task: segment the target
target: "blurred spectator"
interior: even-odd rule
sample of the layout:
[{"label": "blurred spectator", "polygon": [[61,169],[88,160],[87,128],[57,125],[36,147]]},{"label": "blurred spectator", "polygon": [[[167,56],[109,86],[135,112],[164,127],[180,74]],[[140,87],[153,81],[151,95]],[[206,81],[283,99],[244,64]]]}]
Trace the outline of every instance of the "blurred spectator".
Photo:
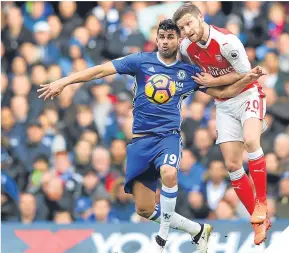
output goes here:
[{"label": "blurred spectator", "polygon": [[74,195],[74,192],[71,192],[69,189],[71,185],[69,184],[63,185],[63,180],[59,177],[55,177],[53,174],[49,173],[43,176],[42,181],[42,188],[43,192],[40,196],[42,201],[41,210],[42,215],[45,215],[45,219],[53,220],[56,212],[63,211],[68,211],[71,213],[73,212],[74,204],[74,199],[78,197]]},{"label": "blurred spectator", "polygon": [[28,115],[29,109],[29,105],[26,97],[24,96],[14,96],[11,100],[11,109],[13,113],[15,120],[18,124],[22,125],[23,129],[25,129],[27,124],[29,120],[29,113]]},{"label": "blurred spectator", "polygon": [[265,57],[265,66],[267,70],[267,74],[265,83],[265,87],[272,88],[274,88],[278,96],[279,96],[282,94],[284,94],[284,80],[279,70],[279,65],[278,58],[276,54],[272,52],[269,52]]},{"label": "blurred spectator", "polygon": [[54,64],[56,65],[50,65],[47,70],[48,78],[47,82],[52,82],[57,80],[61,78],[62,78],[62,71],[60,67],[61,66]]},{"label": "blurred spectator", "polygon": [[75,172],[75,168],[71,163],[68,153],[65,151],[59,151],[54,154],[54,168],[53,173],[56,177],[60,178],[63,184],[65,189],[68,193],[68,194],[75,195],[79,195],[81,191],[82,183],[83,179],[79,174]]},{"label": "blurred spectator", "polygon": [[237,217],[243,219],[249,220],[250,219],[250,215],[245,207],[239,199],[235,191],[232,187],[228,187],[230,188],[227,188],[226,192],[225,192],[223,200],[227,202],[233,209]]},{"label": "blurred spectator", "polygon": [[37,205],[35,197],[32,194],[28,193],[24,193],[20,195],[19,209],[20,211],[20,219],[21,223],[25,224],[29,224],[35,221],[36,221],[37,217],[36,216],[36,211]]},{"label": "blurred spectator", "polygon": [[214,101],[212,97],[203,92],[198,92],[195,94],[194,101],[197,102],[201,103],[204,105],[205,109],[202,119],[201,124],[203,126],[207,126],[207,124],[208,120],[212,118],[211,115],[212,111],[214,107]]},{"label": "blurred spectator", "polygon": [[12,71],[13,75],[26,75],[27,73],[27,65],[24,59],[25,58],[19,57],[15,57],[12,62]]},{"label": "blurred spectator", "polygon": [[210,211],[210,209],[205,201],[204,197],[200,192],[196,191],[193,191],[188,194],[188,199],[190,214],[191,215],[190,218],[193,219],[201,219],[208,218]]},{"label": "blurred spectator", "polygon": [[1,72],[1,103],[2,107],[9,106],[9,102],[11,98],[12,94],[12,92],[8,86],[8,80],[7,75],[3,72]]},{"label": "blurred spectator", "polygon": [[87,141],[81,139],[76,143],[74,151],[74,164],[76,168],[76,171],[82,175],[85,175],[89,170],[90,172],[92,168],[91,164],[92,148],[92,147],[91,143]]},{"label": "blurred spectator", "polygon": [[32,164],[36,157],[40,155],[41,154],[48,156],[50,156],[50,150],[48,146],[43,143],[42,144],[43,135],[44,133],[40,123],[36,120],[32,120],[34,121],[29,122],[27,130],[27,141],[25,142],[18,143],[18,145],[14,146],[13,147],[13,152],[16,158],[23,163],[24,167],[25,167],[26,171],[30,172],[34,169],[33,168]]},{"label": "blurred spectator", "polygon": [[270,197],[268,197],[267,200],[268,217],[271,220],[275,220],[276,218],[276,202],[274,198]]},{"label": "blurred spectator", "polygon": [[2,143],[5,143],[6,148],[11,152],[12,152],[12,156],[17,155],[13,153],[14,148],[21,144],[25,139],[25,129],[19,124],[15,122],[15,119],[12,112],[10,108],[4,106],[1,110],[1,131]]},{"label": "blurred spectator", "polygon": [[289,211],[288,213],[289,205],[289,178],[287,174],[280,182],[279,195],[279,197],[277,205],[277,214],[276,214],[278,218],[289,218]]},{"label": "blurred spectator", "polygon": [[14,56],[16,56],[18,48],[20,47],[22,43],[27,42],[33,42],[33,38],[32,34],[28,29],[23,26],[23,17],[20,9],[16,7],[9,7],[7,13],[7,26],[4,30],[2,36],[3,42],[5,46],[6,55],[10,61],[11,60],[12,60]]},{"label": "blurred spectator", "polygon": [[215,211],[216,219],[223,220],[231,220],[236,218],[235,215],[235,211],[233,207],[229,204],[230,203],[224,200],[222,200],[218,202],[217,206]]},{"label": "blurred spectator", "polygon": [[200,192],[204,195],[210,209],[215,210],[217,206],[219,201],[223,198],[228,184],[226,180],[225,179],[227,175],[226,172],[224,164],[222,161],[212,161],[209,166],[205,181],[201,187]]},{"label": "blurred spectator", "polygon": [[[189,147],[193,144],[195,131],[200,127],[200,120],[202,117],[201,113],[204,112],[204,105],[200,103],[194,102],[189,106],[183,105],[182,115],[184,119],[184,120],[181,127],[183,132],[184,132],[185,138],[185,147]],[[193,110],[193,114],[189,114],[192,112]]]},{"label": "blurred spectator", "polygon": [[[16,221],[18,218],[18,209],[19,191],[16,183],[7,173],[2,170],[1,173],[1,217],[2,221]],[[3,162],[3,155],[1,151],[1,166]]]},{"label": "blurred spectator", "polygon": [[89,30],[85,27],[83,26],[79,26],[81,27],[77,27],[73,32],[72,36],[81,43],[82,46],[86,48],[89,40],[90,36]]},{"label": "blurred spectator", "polygon": [[110,87],[105,83],[96,83],[96,82],[91,85],[91,90],[93,97],[92,108],[93,112],[94,122],[97,127],[99,133],[102,138],[104,137],[105,132],[106,120],[113,107],[112,103],[108,95],[109,95],[110,91]]},{"label": "blurred spectator", "polygon": [[96,147],[93,152],[92,157],[92,165],[93,169],[96,173],[99,178],[100,181],[104,184],[107,191],[110,192],[112,189],[113,185],[116,180],[116,178],[118,175],[116,172],[111,170],[111,160],[110,155],[108,150],[103,147]]},{"label": "blurred spectator", "polygon": [[286,22],[286,15],[284,6],[280,3],[277,2],[272,4],[269,10],[269,18],[268,31],[270,38],[272,41],[276,41],[279,37],[281,33],[286,31],[287,32],[289,31],[288,28],[289,28],[287,23]]},{"label": "blurred spectator", "polygon": [[24,96],[28,96],[31,89],[31,84],[27,76],[23,75],[19,76],[15,76],[12,81],[12,91],[14,95]]},{"label": "blurred spectator", "polygon": [[[225,28],[227,29],[239,38],[241,42],[245,45],[247,41],[247,39],[246,34],[242,32],[242,23],[241,18],[234,14],[232,14],[228,16],[228,19]],[[250,61],[250,58],[248,54],[249,59]]]},{"label": "blurred spectator", "polygon": [[90,199],[94,199],[103,196],[107,196],[108,194],[106,191],[105,186],[100,180],[99,178],[94,171],[90,171],[86,173],[83,178],[83,183],[81,191],[81,196],[85,197],[89,197]]},{"label": "blurred spectator", "polygon": [[60,51],[62,53],[64,53],[67,40],[65,34],[62,33],[63,29],[63,25],[60,20],[58,16],[54,15],[48,17],[48,24],[50,28],[50,42],[56,46]]},{"label": "blurred spectator", "polygon": [[282,134],[278,134],[275,140],[274,146],[274,150],[280,162],[280,165],[281,171],[289,171],[289,135],[280,133]]},{"label": "blurred spectator", "polygon": [[[57,98],[58,102],[57,104],[58,108],[57,108],[59,115],[59,117],[62,122],[62,124],[66,126],[67,127],[71,125],[73,121],[75,121],[76,110],[76,106],[73,102],[73,97],[75,93],[75,91],[72,86],[67,86],[65,89],[65,93],[61,93]],[[69,140],[68,137],[67,140]]]},{"label": "blurred spectator", "polygon": [[125,140],[120,139],[116,139],[112,141],[110,149],[112,163],[112,167],[118,171],[121,171],[124,165],[126,156],[126,144]]},{"label": "blurred spectator", "polygon": [[[128,121],[128,117],[132,116],[130,115],[132,107],[132,102],[131,104],[132,99],[130,95],[128,93],[124,92],[120,92],[117,96],[117,100],[114,106],[114,110],[110,112],[109,118],[108,118],[106,123],[105,130],[104,143],[108,146],[110,146],[113,139],[126,139],[127,137],[124,128],[127,126],[123,125],[127,123]],[[130,130],[132,129],[131,127]]]},{"label": "blurred spectator", "polygon": [[77,222],[81,222],[90,221],[93,219],[92,214],[92,202],[90,198],[86,197],[82,197],[78,199],[77,199],[75,203],[75,216]]},{"label": "blurred spectator", "polygon": [[119,223],[118,219],[115,217],[111,211],[111,204],[109,199],[105,198],[101,197],[103,198],[96,198],[93,203],[93,211],[92,220],[97,222],[100,223],[115,223],[113,224]]},{"label": "blurred spectator", "polygon": [[200,190],[200,186],[203,180],[203,176],[205,171],[205,167],[204,167],[197,161],[197,157],[193,154],[191,150],[187,149],[184,149],[182,153],[182,158],[180,164],[180,169],[178,173],[178,181],[179,185],[181,185],[185,192],[193,191],[197,191]]},{"label": "blurred spectator", "polygon": [[72,65],[74,60],[81,58],[83,58],[86,62],[88,67],[90,67],[94,66],[94,63],[93,62],[86,52],[84,46],[76,39],[74,38],[68,41],[68,55],[59,59],[59,64],[61,67],[64,75],[66,76],[70,74],[73,70]]},{"label": "blurred spectator", "polygon": [[59,211],[55,213],[54,218],[54,222],[57,224],[71,224],[73,221],[71,215],[68,211]]},{"label": "blurred spectator", "polygon": [[156,39],[157,37],[157,28],[158,28],[157,26],[153,26],[150,31],[150,36],[148,40],[145,44],[144,46],[144,50],[142,51],[147,52],[153,52],[157,51]]},{"label": "blurred spectator", "polygon": [[208,130],[204,128],[198,128],[195,133],[194,138],[194,143],[193,150],[197,149],[196,150],[198,158],[199,156],[199,161],[203,166],[207,166],[211,161],[216,160],[222,160],[222,156],[221,154],[218,146],[213,145],[213,141],[211,138]]},{"label": "blurred spectator", "polygon": [[116,3],[113,1],[100,1],[102,2],[98,2],[98,6],[97,6],[92,10],[92,14],[96,16],[98,20],[99,20],[102,22],[102,26],[104,27],[105,32],[111,33],[115,31],[118,27],[120,20],[120,16],[118,10],[113,7],[113,5]]},{"label": "blurred spectator", "polygon": [[29,66],[30,66],[35,63],[37,63],[40,59],[41,57],[40,52],[36,46],[34,44],[30,43],[26,42],[28,43],[23,43],[21,47],[19,49],[20,54],[26,61]]},{"label": "blurred spectator", "polygon": [[1,41],[1,73],[4,72],[8,72],[8,58],[7,60],[5,45],[4,46],[3,41]]},{"label": "blurred spectator", "polygon": [[56,141],[57,129],[57,125],[59,118],[58,113],[54,107],[52,106],[47,106],[44,110],[42,114],[39,116],[39,120],[43,129],[44,133],[43,142],[47,144],[49,147],[53,147],[53,146],[57,140]]},{"label": "blurred spectator", "polygon": [[289,34],[287,33],[282,33],[279,37],[277,44],[277,48],[279,53],[279,67],[281,72],[289,73],[289,46],[288,48],[289,42]]},{"label": "blurred spectator", "polygon": [[207,8],[206,22],[209,24],[219,27],[224,27],[226,23],[226,17],[223,12],[222,9],[222,3],[218,1],[209,1],[211,2],[206,2]]},{"label": "blurred spectator", "polygon": [[210,119],[208,122],[208,129],[210,136],[214,142],[215,142],[217,138],[216,123],[216,119]]},{"label": "blurred spectator", "polygon": [[42,21],[46,21],[48,16],[53,15],[54,11],[51,4],[47,2],[36,1],[34,2],[27,2],[22,5],[22,11],[24,15],[24,25],[31,31],[33,30],[33,26],[38,22]]},{"label": "blurred spectator", "polygon": [[76,12],[77,8],[77,5],[75,1],[60,1],[58,4],[58,6],[60,14],[60,18],[63,25],[63,28],[62,33],[64,37],[69,37],[72,33],[75,28],[81,25],[82,25],[83,21],[80,17]]},{"label": "blurred spectator", "polygon": [[125,221],[127,222],[131,220],[131,218],[135,211],[135,206],[133,200],[132,195],[124,192],[124,182],[125,182],[124,178],[119,178],[115,183],[115,184],[112,190],[112,212],[116,218],[120,221]]},{"label": "blurred spectator", "polygon": [[73,124],[69,125],[67,130],[68,130],[69,137],[74,146],[76,143],[80,134],[87,129],[89,129],[95,131],[96,131],[96,129],[93,120],[93,116],[92,111],[90,107],[86,105],[79,105],[77,108],[76,120],[75,120]]},{"label": "blurred spectator", "polygon": [[260,45],[266,40],[270,37],[268,37],[267,26],[267,20],[264,16],[261,9],[262,2],[256,1],[249,1],[243,3],[243,7],[237,10],[237,14],[240,15],[244,25],[244,34],[245,32],[247,38],[247,42],[246,46],[255,48]]},{"label": "blurred spectator", "polygon": [[81,139],[90,143],[93,147],[97,146],[99,142],[99,138],[98,133],[90,129],[88,129],[84,131],[81,136]]},{"label": "blurred spectator", "polygon": [[60,52],[56,45],[51,41],[52,36],[51,35],[51,29],[48,23],[43,21],[36,23],[33,28],[34,36],[36,43],[38,47],[41,57],[40,59],[42,63],[48,65],[56,63],[60,56]]},{"label": "blurred spectator", "polygon": [[114,32],[111,36],[110,40],[108,42],[108,46],[107,50],[109,54],[111,60],[112,59],[124,56],[129,54],[136,53],[142,51],[145,43],[145,38],[143,34],[139,31],[138,26],[136,14],[131,10],[124,13],[121,19],[121,24],[119,29]]},{"label": "blurred spectator", "polygon": [[266,162],[267,176],[267,185],[268,189],[267,190],[268,194],[275,196],[278,192],[278,185],[280,178],[280,174],[282,173],[282,169],[280,169],[279,162],[277,157],[275,153],[269,153],[265,155]]},{"label": "blurred spectator", "polygon": [[27,190],[32,193],[36,193],[40,189],[43,175],[48,172],[49,168],[49,163],[48,156],[46,156],[41,154],[34,159],[33,164],[33,170],[31,174],[30,175]]},{"label": "blurred spectator", "polygon": [[89,33],[89,40],[86,47],[86,50],[92,59],[96,64],[99,64],[103,62],[104,56],[105,45],[106,41],[105,42],[105,37],[102,30],[102,26],[99,20],[96,16],[92,15],[89,15],[86,19],[85,23],[85,27],[88,29]]}]

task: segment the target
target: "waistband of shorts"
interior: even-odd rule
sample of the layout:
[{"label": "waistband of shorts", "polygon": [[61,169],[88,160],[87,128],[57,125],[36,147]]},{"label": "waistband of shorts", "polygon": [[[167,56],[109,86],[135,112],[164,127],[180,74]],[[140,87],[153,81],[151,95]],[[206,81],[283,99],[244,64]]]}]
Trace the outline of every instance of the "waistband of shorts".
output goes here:
[{"label": "waistband of shorts", "polygon": [[144,132],[134,133],[133,136],[132,140],[136,139],[140,139],[146,137],[160,136],[164,136],[170,134],[179,134],[181,133],[180,130],[168,130],[170,131],[157,133],[153,132]]}]

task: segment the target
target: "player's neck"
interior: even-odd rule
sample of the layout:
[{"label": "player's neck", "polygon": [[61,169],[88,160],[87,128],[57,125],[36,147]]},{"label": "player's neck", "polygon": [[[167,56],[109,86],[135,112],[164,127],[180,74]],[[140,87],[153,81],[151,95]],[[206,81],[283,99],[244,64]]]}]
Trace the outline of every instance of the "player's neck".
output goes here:
[{"label": "player's neck", "polygon": [[169,65],[175,62],[176,60],[176,56],[169,58],[164,58],[159,52],[158,55],[163,62],[168,65]]},{"label": "player's neck", "polygon": [[200,42],[200,43],[205,44],[206,44],[207,40],[208,41],[210,33],[210,26],[206,23],[204,21],[204,33]]}]

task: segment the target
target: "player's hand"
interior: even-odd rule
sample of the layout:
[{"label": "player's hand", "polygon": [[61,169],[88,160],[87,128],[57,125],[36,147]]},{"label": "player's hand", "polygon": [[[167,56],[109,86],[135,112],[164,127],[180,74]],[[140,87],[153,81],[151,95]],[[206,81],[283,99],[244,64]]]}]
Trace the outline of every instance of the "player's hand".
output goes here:
[{"label": "player's hand", "polygon": [[259,77],[264,76],[262,75],[267,75],[267,73],[259,66],[258,66],[254,68],[247,73],[245,77],[247,79],[250,81],[255,81],[259,79]]},{"label": "player's hand", "polygon": [[58,82],[60,81],[58,80],[49,84],[40,85],[41,88],[36,91],[42,93],[39,97],[39,98],[43,98],[44,96],[44,102],[47,99],[51,98],[51,100],[52,100],[62,92],[65,86],[66,85],[62,82]]},{"label": "player's hand", "polygon": [[211,74],[204,72],[199,73],[201,74],[197,73],[196,76],[192,76],[192,77],[196,83],[200,84],[198,85],[207,86],[213,86],[214,84],[215,79]]}]

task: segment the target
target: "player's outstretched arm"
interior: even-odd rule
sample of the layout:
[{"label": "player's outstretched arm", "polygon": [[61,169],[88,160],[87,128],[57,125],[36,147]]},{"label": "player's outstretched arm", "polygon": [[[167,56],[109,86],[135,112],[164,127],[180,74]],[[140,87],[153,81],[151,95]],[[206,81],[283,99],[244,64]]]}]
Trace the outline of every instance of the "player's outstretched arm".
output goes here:
[{"label": "player's outstretched arm", "polygon": [[41,88],[36,91],[41,93],[42,94],[38,97],[40,98],[44,98],[44,101],[49,98],[53,99],[55,97],[59,95],[67,85],[83,82],[87,82],[94,79],[99,79],[116,73],[117,72],[112,62],[109,62],[104,64],[95,66],[84,70],[73,74],[69,76],[65,77],[51,83],[47,84],[39,85],[43,88]]},{"label": "player's outstretched arm", "polygon": [[220,99],[229,98],[231,98],[238,95],[249,83],[256,81],[260,77],[266,74],[260,66],[256,66],[258,67],[253,68],[250,72],[245,75],[245,77],[231,85],[228,85],[223,87],[207,88],[206,93],[209,95],[216,97]]}]

